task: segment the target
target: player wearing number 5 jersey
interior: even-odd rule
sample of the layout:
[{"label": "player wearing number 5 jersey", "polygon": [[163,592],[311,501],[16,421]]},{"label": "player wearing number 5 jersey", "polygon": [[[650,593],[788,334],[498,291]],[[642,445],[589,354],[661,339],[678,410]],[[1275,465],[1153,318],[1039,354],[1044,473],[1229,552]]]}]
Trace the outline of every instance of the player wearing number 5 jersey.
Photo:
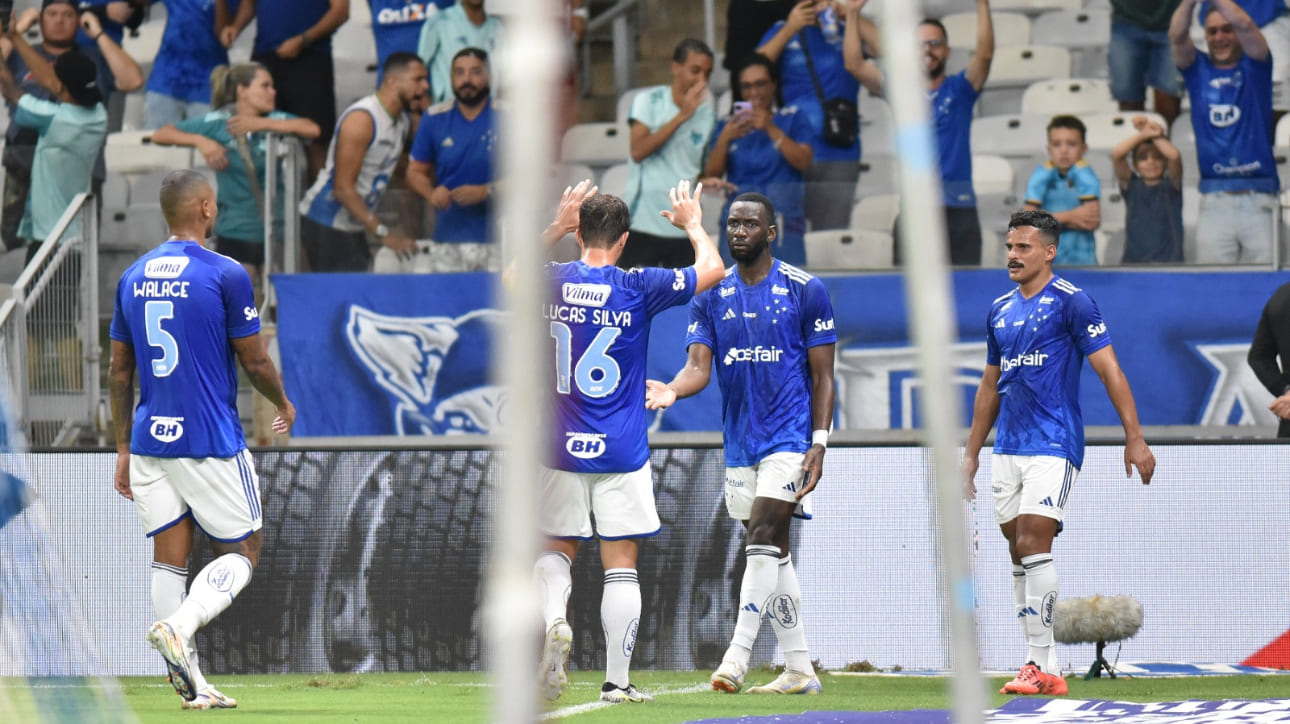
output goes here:
[{"label": "player wearing number 5 jersey", "polygon": [[[249,582],[260,551],[262,523],[258,479],[246,445],[236,405],[237,379],[235,362],[240,362],[254,386],[276,406],[275,432],[286,433],[296,413],[286,395],[276,368],[265,352],[249,276],[237,261],[203,248],[200,242],[212,232],[216,211],[215,192],[202,174],[185,170],[166,175],[159,197],[172,237],[129,267],[118,284],[111,327],[110,390],[118,453],[114,484],[119,494],[134,501],[146,535],[153,539],[152,596],[157,622],[148,630],[147,639],[165,658],[171,683],[184,700],[184,708],[230,708],[237,703],[210,686],[201,675],[191,642],[194,632],[223,611]],[[199,573],[185,599],[188,560],[196,524],[207,534],[217,557]],[[137,411],[133,403],[136,373],[141,391]]]},{"label": "player wearing number 5 jersey", "polygon": [[642,606],[636,570],[638,539],[656,534],[661,529],[654,502],[647,434],[647,413],[643,405],[648,338],[651,318],[666,308],[685,303],[720,280],[723,266],[714,244],[702,228],[698,186],[691,195],[687,181],[671,191],[672,209],[662,215],[687,233],[695,253],[695,265],[680,269],[649,268],[624,271],[615,266],[626,242],[631,219],[626,204],[617,197],[597,194],[587,181],[565,192],[557,218],[543,235],[548,244],[575,230],[582,252],[580,261],[546,266],[549,294],[543,313],[550,334],[556,369],[548,390],[553,418],[548,467],[543,469],[539,527],[548,540],[547,551],[535,564],[535,575],[541,587],[547,634],[539,674],[545,697],[558,698],[567,683],[564,667],[573,638],[565,616],[571,585],[571,565],[580,543],[598,534],[605,577],[601,614],[606,640],[606,678],[600,698],[609,702],[643,702],[651,698],[630,684],[629,668]]}]

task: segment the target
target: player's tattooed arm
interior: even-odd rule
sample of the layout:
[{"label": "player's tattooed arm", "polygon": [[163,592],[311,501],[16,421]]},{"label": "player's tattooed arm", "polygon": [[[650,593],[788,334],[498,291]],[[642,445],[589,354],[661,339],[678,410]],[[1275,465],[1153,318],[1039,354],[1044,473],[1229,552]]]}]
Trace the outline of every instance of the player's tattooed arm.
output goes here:
[{"label": "player's tattooed arm", "polygon": [[110,401],[118,455],[114,479],[114,486],[117,492],[128,499],[132,499],[129,478],[129,462],[132,427],[134,412],[134,393],[135,355],[132,345],[112,339],[110,349],[109,374]]},{"label": "player's tattooed arm", "polygon": [[272,360],[268,355],[263,341],[258,332],[249,336],[230,340],[238,359],[256,390],[266,397],[275,407],[277,415],[271,427],[279,434],[287,433],[293,423],[296,412],[294,407],[287,397],[279,374]]}]

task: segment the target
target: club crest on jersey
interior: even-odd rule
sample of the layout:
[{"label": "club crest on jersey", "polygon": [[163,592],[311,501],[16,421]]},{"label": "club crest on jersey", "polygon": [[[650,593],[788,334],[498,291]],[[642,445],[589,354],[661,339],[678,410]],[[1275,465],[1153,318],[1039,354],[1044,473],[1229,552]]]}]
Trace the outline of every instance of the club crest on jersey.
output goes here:
[{"label": "club crest on jersey", "polygon": [[607,284],[577,283],[564,283],[561,288],[562,298],[566,303],[583,306],[602,307],[606,304],[610,296],[612,288]]},{"label": "club crest on jersey", "polygon": [[392,396],[393,428],[398,435],[432,435],[501,432],[506,396],[503,386],[492,383],[489,376],[493,331],[504,317],[499,311],[489,309],[476,310],[460,317],[400,317],[384,315],[356,305],[350,305],[344,333],[350,351],[371,376],[373,382]]},{"label": "club crest on jersey", "polygon": [[160,442],[169,444],[176,441],[184,435],[184,428],[182,424],[184,417],[152,416],[150,420],[149,431],[154,438]]},{"label": "club crest on jersey", "polygon": [[605,439],[606,435],[602,433],[567,433],[566,451],[574,457],[581,459],[593,459],[601,456],[606,450]]},{"label": "club crest on jersey", "polygon": [[144,276],[151,279],[174,279],[179,277],[191,260],[185,256],[175,256],[173,257],[160,257],[149,260],[145,263]]}]

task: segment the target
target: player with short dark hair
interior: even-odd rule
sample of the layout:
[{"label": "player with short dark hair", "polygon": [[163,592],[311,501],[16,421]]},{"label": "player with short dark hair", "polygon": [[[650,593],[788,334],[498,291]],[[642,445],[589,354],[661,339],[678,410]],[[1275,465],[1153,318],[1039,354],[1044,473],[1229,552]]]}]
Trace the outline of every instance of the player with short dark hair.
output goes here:
[{"label": "player with short dark hair", "polygon": [[[237,406],[237,363],[241,364],[255,388],[277,407],[273,430],[287,433],[296,413],[259,335],[260,323],[248,274],[237,261],[204,248],[201,242],[212,232],[216,213],[215,192],[203,174],[182,169],[164,177],[159,202],[172,236],[133,264],[119,280],[111,328],[110,389],[118,456],[113,485],[121,495],[134,501],[146,533],[153,541],[152,599],[157,619],[146,636],[167,662],[170,682],[184,700],[184,708],[233,708],[237,701],[220,693],[202,677],[191,642],[195,632],[225,610],[249,582],[261,548],[262,517],[258,478],[246,444]],[[197,576],[185,598],[188,560],[196,524],[209,536],[216,556]],[[133,404],[136,373],[141,393],[137,410]]]},{"label": "player with short dark hair", "polygon": [[1124,460],[1127,478],[1136,465],[1144,485],[1150,482],[1156,462],[1142,435],[1132,392],[1115,356],[1107,326],[1095,303],[1085,292],[1052,272],[1061,227],[1050,213],[1029,209],[1012,215],[1006,240],[1009,278],[1019,285],[993,302],[986,322],[987,362],[974,402],[973,419],[963,461],[966,496],[973,499],[980,452],[990,428],[999,421],[991,462],[995,515],[1011,551],[1016,612],[1029,643],[1028,661],[1000,693],[1065,695],[1069,689],[1061,674],[1053,641],[1053,613],[1058,592],[1058,578],[1051,551],[1054,538],[1061,531],[1066,505],[1084,458],[1084,429],[1079,403],[1080,370],[1085,356],[1101,380],[1126,432]]},{"label": "player with short dark hair", "polygon": [[580,261],[546,265],[549,302],[542,307],[553,343],[555,377],[547,392],[554,412],[548,457],[541,473],[539,528],[547,538],[546,552],[536,561],[534,574],[540,586],[547,632],[539,672],[544,695],[551,700],[560,696],[568,682],[564,669],[572,642],[572,630],[565,618],[572,585],[571,566],[581,542],[598,535],[605,580],[600,614],[606,639],[606,678],[600,698],[608,702],[644,702],[653,698],[630,684],[629,669],[642,607],[636,568],[639,539],[657,534],[661,525],[655,507],[647,437],[648,419],[640,398],[645,390],[645,365],[651,318],[665,309],[684,303],[720,281],[723,270],[717,249],[701,225],[700,185],[691,194],[686,180],[671,191],[671,210],[661,213],[690,237],[696,264],[682,269],[649,268],[626,271],[615,266],[626,242],[631,221],[626,203],[614,196],[598,195],[586,180],[565,192],[556,218],[543,236],[549,245],[575,230],[582,253]]},{"label": "player with short dark hair", "polygon": [[742,689],[751,653],[763,616],[769,614],[786,661],[786,671],[769,684],[749,689],[753,693],[816,694],[822,690],[809,656],[803,623],[800,587],[790,555],[790,525],[793,517],[810,518],[810,493],[818,485],[834,408],[833,370],[836,335],[831,302],[822,281],[772,256],[769,249],[776,236],[775,211],[768,197],[748,192],[731,203],[726,225],[727,241],[736,263],[717,287],[692,301],[686,364],[668,384],[647,380],[647,408],[660,409],[701,391],[710,381],[714,358],[723,401],[723,432],[726,470],[725,498],[729,514],[747,526],[746,561],[734,637],[710,683],[717,690],[735,693]]}]

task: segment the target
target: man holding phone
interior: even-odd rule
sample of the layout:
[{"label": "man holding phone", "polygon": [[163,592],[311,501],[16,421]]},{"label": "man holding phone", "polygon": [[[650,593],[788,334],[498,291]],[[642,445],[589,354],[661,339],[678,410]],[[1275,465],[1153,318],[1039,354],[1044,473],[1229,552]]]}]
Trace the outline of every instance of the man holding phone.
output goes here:
[{"label": "man holding phone", "polygon": [[750,689],[751,694],[818,694],[822,687],[812,665],[802,621],[801,591],[790,554],[790,525],[794,517],[811,518],[809,494],[820,479],[834,407],[834,355],[836,336],[831,301],[822,281],[772,256],[769,249],[777,234],[774,204],[763,194],[745,192],[733,201],[726,222],[727,239],[736,264],[716,287],[694,297],[687,337],[688,360],[670,383],[646,380],[646,408],[662,409],[705,388],[710,380],[714,359],[722,397],[726,504],[730,516],[746,524],[746,566],[740,591],[735,631],[721,664],[710,680],[715,691],[740,692],[763,615],[769,614],[787,665],[784,673],[770,683]]}]

